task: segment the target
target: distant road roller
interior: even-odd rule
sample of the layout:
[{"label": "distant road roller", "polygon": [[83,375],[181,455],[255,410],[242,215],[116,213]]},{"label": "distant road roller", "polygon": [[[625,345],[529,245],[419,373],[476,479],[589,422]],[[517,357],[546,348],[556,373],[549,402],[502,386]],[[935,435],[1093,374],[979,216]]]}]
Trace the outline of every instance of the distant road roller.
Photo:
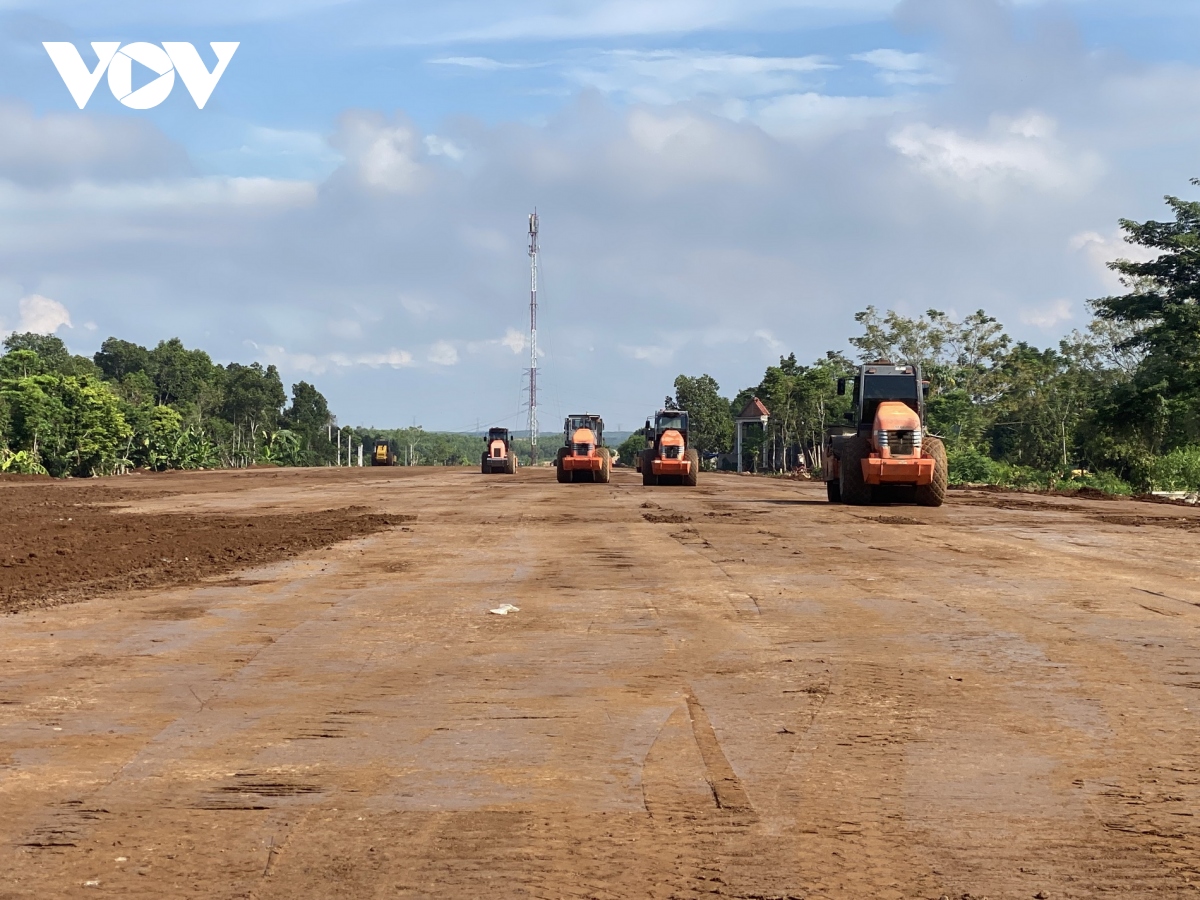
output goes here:
[{"label": "distant road roller", "polygon": [[374,442],[374,446],[371,455],[371,466],[396,466],[397,458],[394,446],[391,441],[383,439],[378,439]]},{"label": "distant road roller", "polygon": [[695,486],[698,480],[699,466],[699,456],[697,451],[689,445],[689,414],[683,410],[658,410],[652,421],[648,420],[645,427],[645,435],[650,446],[641,453],[640,466],[644,486],[663,484],[680,484],[686,486]]},{"label": "distant road roller", "polygon": [[505,428],[490,428],[486,440],[486,446],[481,458],[481,472],[486,475],[495,473],[515,474],[517,463],[516,457],[511,448],[511,436],[509,430]]},{"label": "distant road roller", "polygon": [[606,483],[610,482],[613,458],[611,450],[603,444],[603,421],[598,415],[578,414],[566,417],[564,425],[564,443],[558,452],[555,463],[558,483],[563,483],[584,481],[589,482]]},{"label": "distant road roller", "polygon": [[[861,365],[853,381],[853,410],[847,414],[848,424],[830,427],[825,437],[823,470],[829,501],[863,506],[884,498],[887,492],[909,497],[924,506],[941,506],[945,499],[948,479],[946,450],[940,439],[925,432],[925,385],[918,365],[894,365],[887,360]],[[845,395],[847,378],[838,380],[838,395]]]}]

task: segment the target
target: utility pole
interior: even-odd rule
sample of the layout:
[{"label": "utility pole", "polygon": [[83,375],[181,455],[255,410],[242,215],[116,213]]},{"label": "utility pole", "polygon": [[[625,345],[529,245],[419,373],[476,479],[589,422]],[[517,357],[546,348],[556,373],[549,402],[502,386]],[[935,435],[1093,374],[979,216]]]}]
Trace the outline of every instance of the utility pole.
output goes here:
[{"label": "utility pole", "polygon": [[531,259],[530,330],[529,406],[528,426],[531,447],[530,465],[535,467],[538,463],[537,372],[537,284],[539,247],[538,242],[538,216],[535,210],[529,217],[529,255]]}]

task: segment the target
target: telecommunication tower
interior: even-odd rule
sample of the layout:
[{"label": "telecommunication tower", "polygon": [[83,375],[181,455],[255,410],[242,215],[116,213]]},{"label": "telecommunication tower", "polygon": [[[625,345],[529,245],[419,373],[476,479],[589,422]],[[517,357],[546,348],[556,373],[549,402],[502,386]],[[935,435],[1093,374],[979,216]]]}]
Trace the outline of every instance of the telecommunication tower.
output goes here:
[{"label": "telecommunication tower", "polygon": [[529,217],[529,255],[531,259],[530,328],[529,406],[528,425],[531,446],[530,465],[538,465],[537,372],[537,290],[538,268],[538,216],[535,210]]}]

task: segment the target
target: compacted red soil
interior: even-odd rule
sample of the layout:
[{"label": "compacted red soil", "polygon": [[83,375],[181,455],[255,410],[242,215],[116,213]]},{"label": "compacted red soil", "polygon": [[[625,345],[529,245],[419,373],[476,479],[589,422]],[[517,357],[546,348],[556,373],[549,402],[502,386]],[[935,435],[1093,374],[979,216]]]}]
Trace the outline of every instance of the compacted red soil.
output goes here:
[{"label": "compacted red soil", "polygon": [[528,467],[509,477],[462,469],[267,470],[68,482],[0,481],[0,599],[13,614],[0,616],[0,900],[78,897],[294,900],[341,898],[916,900],[1067,900],[1195,897],[1200,876],[1200,510],[1132,501],[955,490],[943,508],[832,506],[818,483],[703,474],[698,487],[643,487],[635,474],[619,469],[610,484],[557,484],[552,469]]}]

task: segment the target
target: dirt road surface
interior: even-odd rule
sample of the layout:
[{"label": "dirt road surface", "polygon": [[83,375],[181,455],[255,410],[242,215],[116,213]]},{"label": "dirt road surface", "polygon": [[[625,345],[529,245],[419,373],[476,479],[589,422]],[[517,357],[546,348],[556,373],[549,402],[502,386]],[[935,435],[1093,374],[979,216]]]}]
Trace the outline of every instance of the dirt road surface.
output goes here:
[{"label": "dirt road surface", "polygon": [[[828,506],[820,485],[708,475],[697,489],[643,487],[632,473],[618,470],[611,485],[557,485],[550,469],[487,477],[462,469],[218,473],[121,479],[119,495],[98,481],[48,486],[0,483],[0,518],[47,501],[85,506],[96,552],[122,558],[121,542],[102,537],[123,522],[180,522],[160,560],[189,556],[190,531],[254,519],[307,529],[357,509],[386,524],[290,545],[269,541],[275,555],[188,570],[162,582],[91,580],[89,565],[61,569],[55,584],[21,575],[42,597],[79,600],[0,616],[0,898],[94,897],[267,898],[977,898],[1192,897],[1200,883],[1200,516],[1188,509],[1153,504],[955,492],[944,508]],[[16,565],[0,568],[0,588],[14,590]],[[64,540],[82,561],[93,542]],[[520,608],[505,617],[488,612],[505,602]]]}]

